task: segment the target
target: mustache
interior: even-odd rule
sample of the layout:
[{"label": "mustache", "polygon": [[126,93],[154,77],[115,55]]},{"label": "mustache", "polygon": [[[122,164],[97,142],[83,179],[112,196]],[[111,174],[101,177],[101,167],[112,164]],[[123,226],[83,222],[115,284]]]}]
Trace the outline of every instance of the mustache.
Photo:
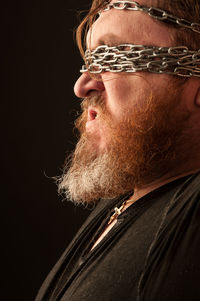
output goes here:
[{"label": "mustache", "polygon": [[77,129],[79,133],[80,137],[82,135],[86,135],[86,128],[85,128],[88,116],[88,111],[89,107],[92,107],[93,111],[94,109],[94,112],[96,107],[97,115],[97,116],[101,118],[101,122],[105,123],[103,124],[108,124],[111,118],[110,112],[109,111],[106,106],[105,98],[101,95],[99,94],[95,94],[97,95],[92,95],[83,99],[80,105],[82,111],[78,118],[75,121],[75,129]]},{"label": "mustache", "polygon": [[98,94],[97,95],[93,95],[89,96],[82,100],[81,105],[80,103],[81,109],[81,113],[75,121],[75,129],[77,129],[79,133],[79,135],[85,134],[85,127],[87,120],[88,113],[88,109],[89,107],[98,108],[98,112],[101,112],[101,116],[103,111],[104,113],[105,111],[105,102],[102,96]]},{"label": "mustache", "polygon": [[97,107],[101,109],[101,110],[105,110],[105,101],[103,97],[101,96],[103,95],[96,94],[98,95],[93,95],[85,98],[81,103],[81,108],[83,112],[89,110],[87,109],[91,106],[92,107]]}]

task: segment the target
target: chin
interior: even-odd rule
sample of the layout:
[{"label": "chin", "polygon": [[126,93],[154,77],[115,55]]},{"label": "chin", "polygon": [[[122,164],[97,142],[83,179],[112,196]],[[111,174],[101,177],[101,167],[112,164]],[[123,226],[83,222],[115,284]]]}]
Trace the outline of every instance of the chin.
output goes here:
[{"label": "chin", "polygon": [[93,133],[93,132],[88,131],[87,133],[86,131],[87,143],[89,150],[90,150],[98,155],[101,155],[105,153],[109,150],[109,140],[106,136],[105,132],[100,131],[100,133],[98,132]]}]

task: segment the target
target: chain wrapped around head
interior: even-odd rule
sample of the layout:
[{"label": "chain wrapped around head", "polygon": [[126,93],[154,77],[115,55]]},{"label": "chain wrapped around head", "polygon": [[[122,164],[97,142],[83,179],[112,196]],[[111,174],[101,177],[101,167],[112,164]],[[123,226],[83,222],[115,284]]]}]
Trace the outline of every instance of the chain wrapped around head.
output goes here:
[{"label": "chain wrapped around head", "polygon": [[86,50],[85,57],[86,65],[82,66],[81,72],[89,72],[93,74],[97,74],[103,72],[130,72],[147,71],[157,73],[164,73],[187,77],[195,76],[200,77],[200,50],[196,51],[190,51],[186,46],[174,47],[164,47],[148,46],[128,44],[119,44],[121,45],[108,47],[107,45],[98,46],[94,51]]},{"label": "chain wrapped around head", "polygon": [[173,23],[180,26],[190,29],[196,33],[200,33],[200,23],[196,23],[174,16],[170,14],[164,10],[154,7],[148,7],[141,5],[137,2],[133,1],[117,1],[109,4],[102,9],[99,13],[100,15],[102,11],[107,11],[113,9],[122,10],[139,11],[143,12],[147,14],[151,17],[156,19],[160,21]]},{"label": "chain wrapped around head", "polygon": [[[200,77],[200,50],[192,51],[185,46],[169,47],[146,46],[142,45],[124,44],[110,47],[106,45],[101,45],[92,51],[88,49],[85,53],[85,64],[79,72],[89,72],[93,74],[98,74],[102,72],[127,72],[129,73],[141,71],[147,71],[162,74],[162,73],[175,75],[185,77],[190,77],[195,76]],[[105,6],[99,13],[113,9],[122,10],[141,11],[158,20],[163,21],[167,21],[192,30],[197,33],[200,33],[200,23],[194,23],[174,16],[161,9],[153,7],[145,7],[134,1],[116,1]]]}]

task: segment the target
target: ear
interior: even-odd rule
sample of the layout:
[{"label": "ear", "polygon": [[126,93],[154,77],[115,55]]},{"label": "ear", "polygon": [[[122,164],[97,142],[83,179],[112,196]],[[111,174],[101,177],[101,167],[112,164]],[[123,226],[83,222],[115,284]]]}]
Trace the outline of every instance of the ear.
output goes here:
[{"label": "ear", "polygon": [[199,87],[196,94],[195,98],[195,102],[196,106],[200,107],[200,87]]},{"label": "ear", "polygon": [[187,80],[183,87],[183,93],[182,95],[186,106],[189,111],[192,112],[200,109],[200,79],[197,77],[191,77],[191,78]]}]

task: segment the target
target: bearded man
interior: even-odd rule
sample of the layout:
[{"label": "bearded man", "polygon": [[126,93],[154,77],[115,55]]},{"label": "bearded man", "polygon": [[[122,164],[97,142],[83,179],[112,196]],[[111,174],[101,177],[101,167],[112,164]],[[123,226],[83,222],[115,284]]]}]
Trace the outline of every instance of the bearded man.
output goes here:
[{"label": "bearded man", "polygon": [[[85,62],[81,70],[82,74],[74,86],[75,94],[83,100],[82,105],[83,113],[75,123],[80,132],[80,139],[73,154],[68,158],[64,172],[59,182],[59,190],[65,193],[66,197],[78,204],[93,205],[93,211],[61,258],[50,273],[39,292],[36,300],[88,301],[117,300],[157,301],[164,300],[200,300],[200,255],[200,137],[200,0],[162,0],[114,1],[94,0],[90,12],[77,30],[77,41]],[[86,47],[82,44],[82,35],[83,29],[86,33]]]}]

